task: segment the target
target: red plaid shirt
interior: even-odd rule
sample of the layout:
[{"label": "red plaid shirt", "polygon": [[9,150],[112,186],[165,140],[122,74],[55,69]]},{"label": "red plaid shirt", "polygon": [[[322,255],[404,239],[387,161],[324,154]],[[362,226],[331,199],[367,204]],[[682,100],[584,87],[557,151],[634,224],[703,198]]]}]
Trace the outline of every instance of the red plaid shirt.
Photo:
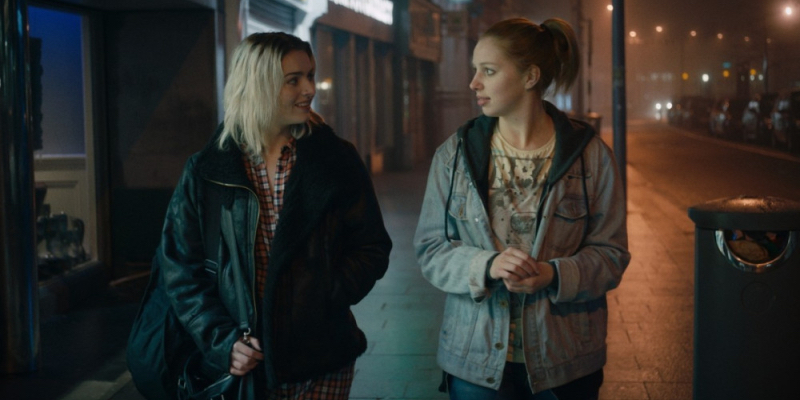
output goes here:
[{"label": "red plaid shirt", "polygon": [[266,163],[260,155],[250,157],[246,151],[243,157],[248,177],[255,189],[260,205],[260,213],[255,245],[256,283],[259,300],[262,296],[265,284],[269,253],[283,203],[283,196],[286,183],[296,160],[296,152],[295,139],[291,138],[287,144],[281,149],[281,154],[277,162],[277,170],[273,182],[274,190],[270,187],[270,183],[267,178],[268,172]]},{"label": "red plaid shirt", "polygon": [[[260,203],[260,213],[255,245],[256,281],[258,297],[262,299],[267,273],[267,267],[269,259],[269,253],[283,203],[283,195],[285,191],[285,186],[296,160],[296,140],[292,137],[287,144],[281,149],[281,154],[277,162],[277,169],[272,189],[269,184],[267,167],[263,158],[258,155],[251,157],[245,151],[243,157],[246,172],[250,181],[254,187]],[[342,369],[304,382],[282,384],[277,391],[268,394],[268,400],[290,399],[318,400],[347,400],[352,382],[355,362]]]}]

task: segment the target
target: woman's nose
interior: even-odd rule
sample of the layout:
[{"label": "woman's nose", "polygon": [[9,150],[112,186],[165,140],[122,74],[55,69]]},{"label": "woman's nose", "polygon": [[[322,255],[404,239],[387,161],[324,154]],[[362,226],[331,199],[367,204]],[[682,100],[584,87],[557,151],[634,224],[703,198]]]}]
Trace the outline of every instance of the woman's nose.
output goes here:
[{"label": "woman's nose", "polygon": [[310,79],[306,80],[306,84],[304,85],[302,94],[308,97],[313,97],[315,94],[316,90],[316,86],[314,81]]},{"label": "woman's nose", "polygon": [[471,90],[476,91],[481,87],[481,84],[478,78],[477,73],[470,82],[469,87]]}]

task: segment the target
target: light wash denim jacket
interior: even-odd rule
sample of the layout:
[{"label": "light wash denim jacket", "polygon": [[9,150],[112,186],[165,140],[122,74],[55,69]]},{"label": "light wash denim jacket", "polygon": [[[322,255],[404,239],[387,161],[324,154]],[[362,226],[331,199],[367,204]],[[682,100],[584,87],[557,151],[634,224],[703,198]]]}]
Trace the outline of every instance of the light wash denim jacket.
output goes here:
[{"label": "light wash denim jacket", "polygon": [[[569,119],[549,102],[544,106],[556,125],[555,155],[539,208],[536,238],[531,250],[533,258],[555,264],[559,286],[525,296],[523,314],[525,359],[531,387],[534,393],[564,384],[601,369],[606,361],[607,308],[606,292],[618,286],[630,259],[627,247],[626,200],[612,152],[587,124]],[[433,159],[414,243],[417,258],[426,279],[436,287],[447,293],[437,358],[444,371],[472,383],[495,389],[499,388],[506,359],[509,331],[509,293],[501,281],[495,281],[487,277],[488,264],[500,252],[495,247],[487,207],[490,140],[497,118],[482,116],[470,121],[438,148]]]}]

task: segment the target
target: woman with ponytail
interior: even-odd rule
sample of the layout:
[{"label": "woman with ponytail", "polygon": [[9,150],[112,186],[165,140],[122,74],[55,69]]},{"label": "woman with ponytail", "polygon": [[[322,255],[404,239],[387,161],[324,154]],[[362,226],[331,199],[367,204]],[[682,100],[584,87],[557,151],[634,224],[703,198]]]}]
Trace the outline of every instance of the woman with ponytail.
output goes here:
[{"label": "woman with ponytail", "polygon": [[521,17],[493,24],[480,38],[473,52],[474,77],[469,84],[484,114],[467,122],[437,150],[430,169],[427,188],[414,241],[417,258],[427,281],[447,294],[437,358],[446,375],[441,389],[449,391],[451,399],[597,399],[606,361],[607,291],[617,287],[630,259],[627,244],[625,195],[611,150],[588,124],[574,120],[542,98],[551,90],[568,90],[578,75],[580,60],[575,33],[566,21],[551,18],[539,25]]}]

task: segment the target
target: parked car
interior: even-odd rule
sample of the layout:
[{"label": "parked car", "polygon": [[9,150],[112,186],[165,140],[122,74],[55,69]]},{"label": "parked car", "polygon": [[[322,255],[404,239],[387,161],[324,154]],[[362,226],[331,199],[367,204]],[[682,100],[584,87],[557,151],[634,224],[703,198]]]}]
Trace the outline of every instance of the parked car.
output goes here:
[{"label": "parked car", "polygon": [[750,101],[742,116],[742,140],[745,142],[765,143],[771,137],[771,119],[770,115],[777,97],[777,93],[762,93],[754,96]]},{"label": "parked car", "polygon": [[677,99],[672,101],[667,104],[666,118],[667,122],[671,125],[679,125],[680,120],[681,104],[681,99]]},{"label": "parked car", "polygon": [[724,98],[716,102],[709,113],[709,133],[713,136],[718,136],[728,138],[737,137],[741,131],[742,118],[743,113],[749,102],[747,98]]},{"label": "parked car", "polygon": [[800,143],[800,88],[796,88],[781,93],[776,100],[771,115],[772,130],[771,143],[774,147],[780,146],[790,151],[795,151]]},{"label": "parked car", "polygon": [[700,96],[684,96],[679,101],[679,105],[676,109],[678,125],[689,128],[699,128],[703,129],[708,126],[709,114],[713,101],[712,99]]}]

